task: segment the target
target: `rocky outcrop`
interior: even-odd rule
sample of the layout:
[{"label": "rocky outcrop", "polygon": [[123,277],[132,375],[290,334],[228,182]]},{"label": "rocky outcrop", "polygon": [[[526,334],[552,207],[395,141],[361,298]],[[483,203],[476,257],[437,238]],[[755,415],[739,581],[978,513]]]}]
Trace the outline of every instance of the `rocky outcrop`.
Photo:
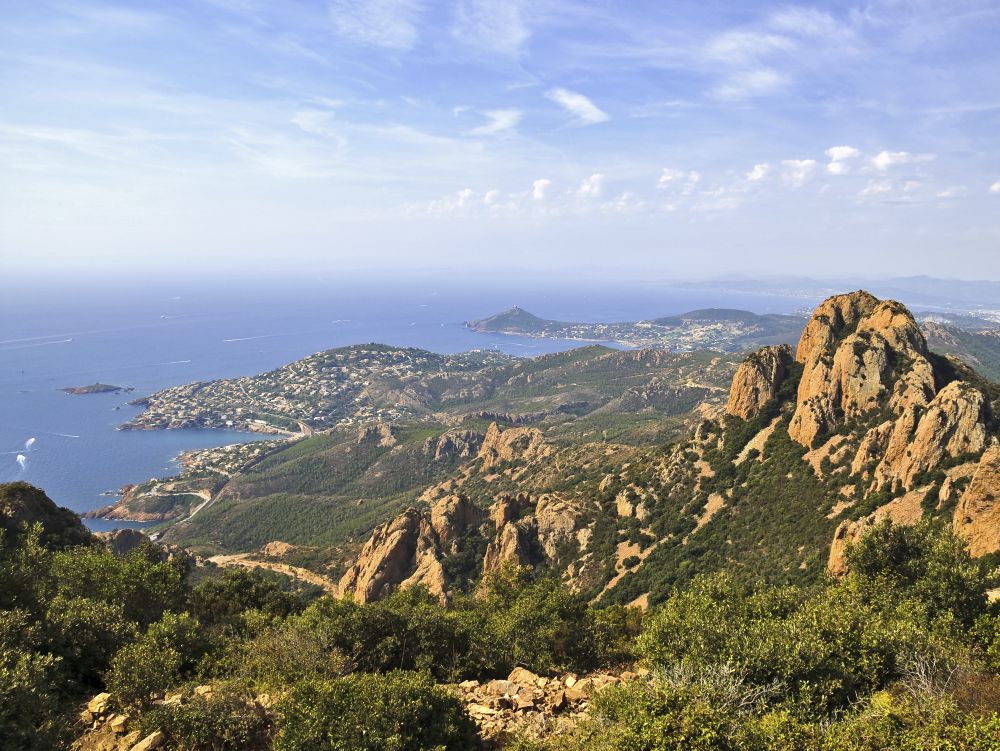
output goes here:
[{"label": "rocky outcrop", "polygon": [[362,445],[363,443],[374,442],[380,447],[385,448],[390,448],[394,446],[398,443],[395,433],[395,429],[389,425],[380,423],[366,426],[360,429],[356,440],[357,445]]},{"label": "rocky outcrop", "polygon": [[483,442],[484,435],[478,431],[470,431],[452,430],[435,437],[430,437],[425,440],[423,446],[424,455],[434,461],[438,461],[446,459],[469,459],[477,455]]},{"label": "rocky outcrop", "polygon": [[482,563],[484,577],[508,564],[530,567],[543,562],[554,562],[575,544],[583,512],[580,504],[553,494],[546,494],[536,498],[523,494],[501,494],[489,510],[480,509],[462,494],[449,494],[435,500],[425,512],[412,508],[375,530],[355,562],[340,580],[339,588],[342,595],[349,595],[359,602],[369,602],[382,598],[399,588],[421,585],[443,600],[447,600],[451,583],[441,564],[447,556],[459,551],[461,540],[474,532],[488,540]]},{"label": "rocky outcrop", "polygon": [[482,470],[488,471],[506,462],[529,461],[540,459],[550,454],[551,450],[544,440],[539,429],[519,427],[502,430],[495,422],[490,425],[477,456],[482,460]]},{"label": "rocky outcrop", "polygon": [[894,408],[925,405],[934,393],[934,376],[923,335],[909,311],[897,302],[879,300],[865,291],[831,297],[819,306],[806,326],[796,351],[796,360],[804,366],[798,390],[796,408],[789,429],[790,437],[811,449],[819,437],[835,428],[844,421],[880,409],[891,396]]},{"label": "rocky outcrop", "polygon": [[430,511],[430,523],[440,545],[444,548],[452,550],[457,539],[469,529],[480,526],[487,514],[481,509],[477,507],[464,495],[450,495],[439,500],[432,505]]},{"label": "rocky outcrop", "polygon": [[[919,475],[938,466],[944,459],[982,452],[987,442],[986,424],[988,405],[983,393],[969,384],[961,381],[955,381],[942,388],[918,419],[915,407],[907,407],[894,424],[888,435],[883,458],[874,471],[874,490],[884,487],[911,489]],[[886,434],[886,429],[881,425],[871,430]]]},{"label": "rocky outcrop", "polygon": [[103,541],[115,556],[126,556],[150,540],[139,529],[122,528],[107,532],[99,532],[94,535]]},{"label": "rocky outcrop", "polygon": [[983,455],[967,488],[961,497],[954,513],[953,525],[956,533],[968,542],[970,551],[973,556],[981,556],[1000,551],[1000,445],[994,443]]},{"label": "rocky outcrop", "polygon": [[358,602],[371,602],[387,595],[406,581],[415,572],[419,538],[422,530],[422,514],[416,509],[408,509],[404,513],[375,530],[354,564],[343,576],[339,585],[342,595],[352,595]]},{"label": "rocky outcrop", "polygon": [[733,379],[726,410],[728,414],[747,420],[757,416],[764,405],[776,396],[779,388],[787,375],[788,367],[792,361],[791,348],[787,345],[767,347],[750,354],[737,369]]}]

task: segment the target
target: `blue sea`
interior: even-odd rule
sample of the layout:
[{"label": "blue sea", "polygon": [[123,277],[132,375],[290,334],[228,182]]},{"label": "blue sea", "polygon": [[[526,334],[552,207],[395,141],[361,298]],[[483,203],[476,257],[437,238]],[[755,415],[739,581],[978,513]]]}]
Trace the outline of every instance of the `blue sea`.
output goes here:
[{"label": "blue sea", "polygon": [[[18,279],[12,292],[0,301],[0,482],[24,480],[42,488],[57,502],[81,513],[111,503],[120,486],[178,472],[177,455],[186,450],[260,439],[258,435],[213,430],[121,431],[115,429],[139,411],[127,402],[170,385],[259,373],[329,347],[368,342],[420,347],[443,353],[490,347],[519,356],[532,356],[577,346],[581,343],[478,334],[464,327],[465,320],[484,317],[516,304],[545,318],[587,321],[635,320],[712,306],[740,307],[761,312],[790,312],[803,307],[803,299],[679,292],[660,285],[596,286],[537,282],[441,283],[427,276],[392,282],[350,279],[270,280],[62,280]],[[133,388],[129,393],[70,395],[60,389],[99,382]],[[97,530],[122,525],[95,521]]]}]

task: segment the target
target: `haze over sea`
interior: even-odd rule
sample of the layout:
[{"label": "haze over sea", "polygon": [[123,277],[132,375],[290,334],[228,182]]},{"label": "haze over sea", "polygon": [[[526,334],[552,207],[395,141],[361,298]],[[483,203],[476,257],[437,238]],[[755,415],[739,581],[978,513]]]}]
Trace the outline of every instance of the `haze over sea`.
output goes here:
[{"label": "haze over sea", "polygon": [[[444,285],[421,281],[385,283],[340,281],[299,283],[232,280],[228,282],[131,282],[77,285],[70,283],[24,283],[0,301],[0,482],[23,480],[41,487],[57,502],[81,513],[114,501],[106,494],[126,484],[175,473],[177,455],[185,450],[262,438],[258,435],[213,430],[125,431],[115,430],[140,410],[126,403],[166,386],[263,372],[312,353],[337,346],[374,341],[447,353],[490,347],[523,357],[571,348],[581,343],[478,334],[465,329],[463,321],[483,317],[515,304],[545,318],[588,321],[635,320],[711,306],[742,307],[760,312],[789,312],[803,307],[803,299],[666,290],[662,287],[585,286],[540,284]],[[69,395],[60,389],[98,382],[135,388],[133,392]],[[97,521],[98,530],[122,524]]]}]

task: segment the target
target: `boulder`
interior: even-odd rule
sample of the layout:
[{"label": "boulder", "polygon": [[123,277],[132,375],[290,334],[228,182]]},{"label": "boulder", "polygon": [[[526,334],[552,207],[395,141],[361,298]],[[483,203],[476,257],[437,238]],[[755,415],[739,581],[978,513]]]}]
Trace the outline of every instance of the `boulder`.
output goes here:
[{"label": "boulder", "polygon": [[133,746],[129,751],[153,751],[164,746],[166,742],[166,736],[162,731],[157,730],[148,735]]}]

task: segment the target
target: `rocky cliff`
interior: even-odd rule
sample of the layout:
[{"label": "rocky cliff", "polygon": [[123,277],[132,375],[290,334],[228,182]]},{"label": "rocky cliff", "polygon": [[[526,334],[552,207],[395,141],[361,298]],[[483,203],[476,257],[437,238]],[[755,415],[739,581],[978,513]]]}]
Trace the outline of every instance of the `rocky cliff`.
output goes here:
[{"label": "rocky cliff", "polygon": [[790,346],[785,345],[764,348],[748,356],[738,368],[734,376],[726,409],[727,413],[745,420],[750,419],[758,415],[764,405],[776,397],[778,390],[788,373],[788,367],[792,359]]}]

